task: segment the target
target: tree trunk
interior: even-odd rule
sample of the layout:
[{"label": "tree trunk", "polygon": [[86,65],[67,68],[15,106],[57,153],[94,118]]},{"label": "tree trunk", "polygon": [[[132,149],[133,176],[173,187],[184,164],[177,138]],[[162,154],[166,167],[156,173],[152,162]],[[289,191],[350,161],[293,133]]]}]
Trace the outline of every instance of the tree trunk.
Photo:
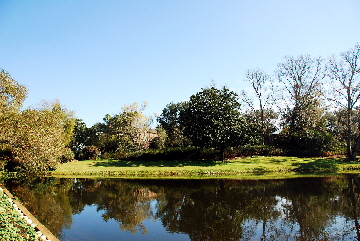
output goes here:
[{"label": "tree trunk", "polygon": [[220,149],[220,159],[223,163],[225,160],[225,149],[226,148],[222,147]]},{"label": "tree trunk", "polygon": [[347,158],[350,158],[351,160],[352,156],[351,143],[349,140],[346,140],[346,154]]},{"label": "tree trunk", "polygon": [[353,148],[352,151],[350,159],[352,160],[356,160],[358,148],[360,147],[360,133],[356,139],[355,138],[355,143]]},{"label": "tree trunk", "polygon": [[347,105],[346,122],[347,127],[346,133],[347,131],[346,138],[347,156],[348,158],[352,159],[353,157],[352,149],[351,144],[351,126],[352,112],[351,99],[352,101],[351,95],[350,88],[347,88],[347,101],[348,101]]},{"label": "tree trunk", "polygon": [[265,143],[265,137],[264,122],[265,122],[264,117],[264,112],[262,104],[261,99],[259,100],[260,102],[260,110],[261,126],[261,137],[262,145],[266,144]]}]

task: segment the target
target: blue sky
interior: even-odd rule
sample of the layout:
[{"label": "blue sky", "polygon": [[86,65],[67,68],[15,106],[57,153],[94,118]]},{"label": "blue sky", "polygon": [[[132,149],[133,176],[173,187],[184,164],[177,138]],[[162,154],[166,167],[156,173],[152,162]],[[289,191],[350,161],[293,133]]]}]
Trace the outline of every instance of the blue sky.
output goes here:
[{"label": "blue sky", "polygon": [[44,100],[50,101],[57,99],[70,110],[75,110],[77,118],[81,118],[90,126],[97,122],[101,122],[105,115],[118,113],[124,104],[147,101],[148,106],[144,114],[160,113],[167,103],[183,101],[210,84],[213,79],[219,88],[224,85],[237,92],[250,87],[243,81],[246,69],[259,68],[271,74],[285,55],[296,56],[302,54],[327,57],[347,50],[360,42],[360,0],[303,0],[299,1],[285,0],[198,0],[110,0],[104,1],[96,0],[47,0],[19,1],[0,0],[0,68],[7,70],[16,81],[28,87],[29,94],[24,107],[35,105]]}]

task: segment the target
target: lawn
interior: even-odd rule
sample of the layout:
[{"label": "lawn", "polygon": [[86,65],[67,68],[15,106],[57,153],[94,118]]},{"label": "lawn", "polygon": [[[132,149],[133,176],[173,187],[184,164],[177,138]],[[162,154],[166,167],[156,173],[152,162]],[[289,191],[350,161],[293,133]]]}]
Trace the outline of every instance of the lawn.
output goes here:
[{"label": "lawn", "polygon": [[98,160],[76,161],[59,165],[56,171],[52,172],[51,176],[64,177],[113,177],[136,178],[279,178],[294,177],[310,175],[332,175],[348,173],[360,173],[360,162],[347,162],[342,158],[309,158],[287,157],[265,157],[259,156],[255,157],[240,158],[224,162],[214,161],[140,161],[106,160]]}]

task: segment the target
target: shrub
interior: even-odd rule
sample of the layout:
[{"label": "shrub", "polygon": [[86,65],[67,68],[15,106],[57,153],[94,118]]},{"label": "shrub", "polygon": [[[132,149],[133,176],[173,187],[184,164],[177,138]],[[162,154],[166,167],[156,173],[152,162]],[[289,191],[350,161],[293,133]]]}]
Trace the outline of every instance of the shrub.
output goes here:
[{"label": "shrub", "polygon": [[[213,148],[187,147],[183,148],[179,147],[171,147],[173,148],[155,149],[150,149],[143,151],[128,153],[127,154],[118,152],[116,153],[106,153],[101,157],[107,159],[111,159],[151,161],[158,160],[170,160],[168,161],[177,160],[204,161],[205,160],[215,160],[219,159],[220,152]],[[255,155],[266,156],[277,156],[285,154],[282,149],[272,146],[261,145],[257,146],[252,146],[248,145],[244,146],[234,147],[226,149],[225,154],[225,158],[230,159],[235,158],[239,156],[251,156]]]},{"label": "shrub", "polygon": [[323,131],[307,130],[303,130],[305,131],[291,133],[287,132],[281,133],[278,137],[277,142],[278,146],[283,148],[285,150],[287,155],[301,156],[322,156],[326,153],[332,150],[335,142],[333,136],[327,132]]},{"label": "shrub", "polygon": [[66,148],[63,155],[60,157],[60,161],[61,163],[65,163],[73,161],[75,157],[75,155],[71,149],[70,148]]},{"label": "shrub", "polygon": [[96,158],[100,157],[101,152],[99,150],[96,146],[88,146],[84,148],[83,153],[83,158],[84,160],[91,159],[98,159]]},{"label": "shrub", "polygon": [[228,158],[234,158],[238,156],[277,156],[284,155],[284,151],[280,148],[274,146],[262,145],[258,145],[254,146],[250,145],[247,145],[243,146],[239,146],[228,150],[226,156]]},{"label": "shrub", "polygon": [[115,158],[117,159],[140,160],[195,160],[193,161],[202,160],[213,160],[217,158],[220,152],[211,148],[187,147],[186,148],[174,147],[175,148],[155,149],[149,149],[145,151],[141,152],[137,152],[131,153],[124,155],[120,158]]}]

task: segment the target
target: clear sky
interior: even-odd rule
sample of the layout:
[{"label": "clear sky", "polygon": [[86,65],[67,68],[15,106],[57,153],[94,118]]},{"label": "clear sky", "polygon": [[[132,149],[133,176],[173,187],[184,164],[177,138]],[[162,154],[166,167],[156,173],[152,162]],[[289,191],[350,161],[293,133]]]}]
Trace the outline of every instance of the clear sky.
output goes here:
[{"label": "clear sky", "polygon": [[101,122],[105,114],[117,114],[123,105],[145,101],[149,103],[145,114],[160,113],[167,103],[183,101],[210,84],[213,79],[219,88],[224,85],[238,93],[249,86],[243,82],[246,69],[259,68],[271,74],[285,55],[296,56],[302,54],[327,57],[347,50],[360,42],[360,0],[172,0],[96,0],[32,0],[0,0],[0,68],[7,70],[16,81],[28,87],[29,94],[24,107],[37,104],[44,100],[58,100],[69,109],[76,111],[76,117],[82,119],[90,126],[97,122]]}]

